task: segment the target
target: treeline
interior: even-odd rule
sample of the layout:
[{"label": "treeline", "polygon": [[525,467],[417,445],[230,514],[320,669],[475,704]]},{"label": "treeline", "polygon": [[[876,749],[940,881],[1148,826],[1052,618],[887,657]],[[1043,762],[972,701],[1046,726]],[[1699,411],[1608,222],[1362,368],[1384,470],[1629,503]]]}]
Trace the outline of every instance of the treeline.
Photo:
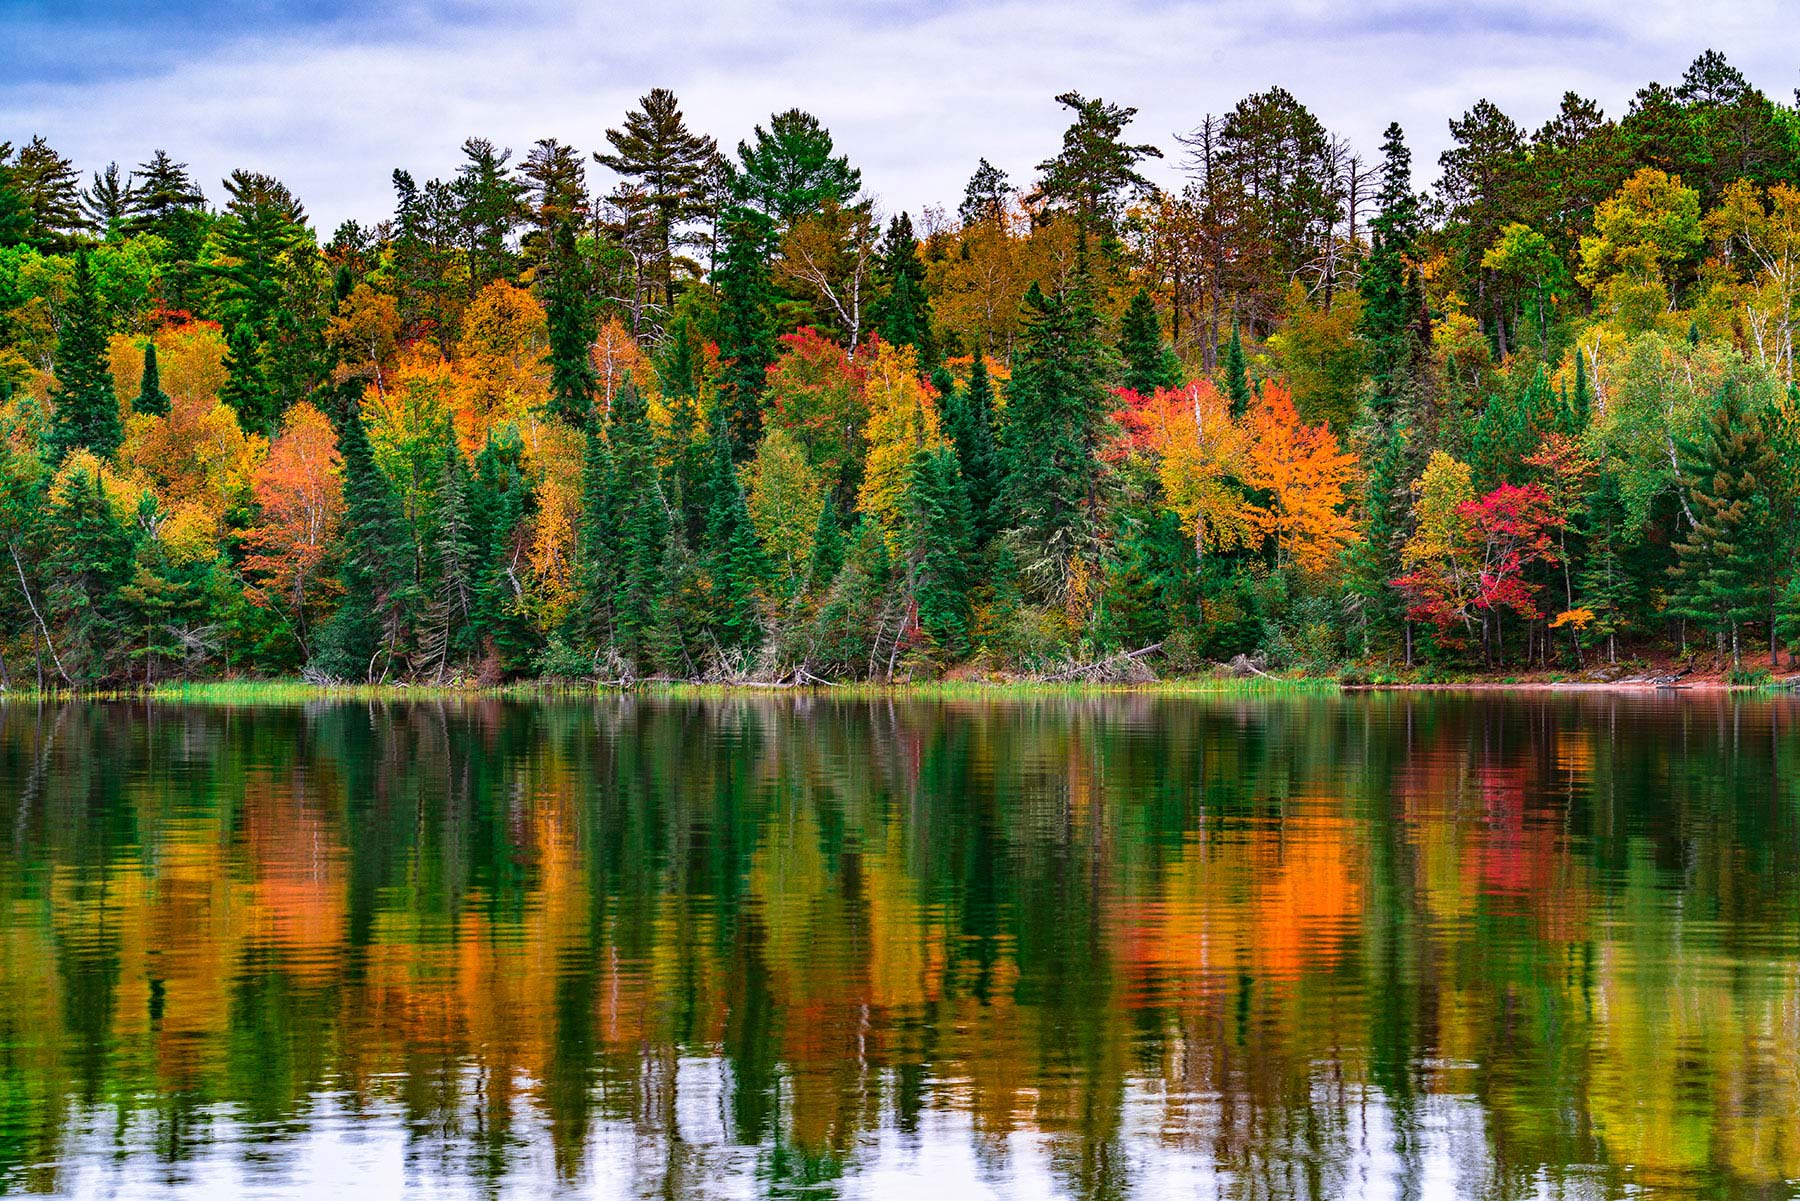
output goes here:
[{"label": "treeline", "polygon": [[82,176],[40,137],[0,155],[0,686],[303,672],[331,679],[894,679],[962,670],[1046,671],[1152,645],[1176,672],[1241,654],[1312,671],[1420,666],[1577,668],[1646,652],[1703,654],[1742,672],[1800,636],[1800,402],[1793,376],[1800,289],[1800,110],[1771,100],[1710,51],[1673,86],[1648,84],[1618,121],[1572,92],[1535,133],[1484,101],[1453,121],[1434,187],[1420,193],[1400,128],[1367,160],[1279,87],[1251,96],[1176,140],[1190,181],[1177,192],[1153,187],[1140,168],[1163,149],[1130,140],[1134,109],[1069,92],[1064,142],[1020,185],[983,159],[956,210],[886,216],[815,116],[780,112],[729,152],[688,126],[672,93],[653,89],[592,154],[545,139],[522,156],[472,138],[448,180],[394,172],[395,212],[373,226],[345,221],[323,243],[289,188],[256,171],[234,171],[216,207],[172,155]]}]

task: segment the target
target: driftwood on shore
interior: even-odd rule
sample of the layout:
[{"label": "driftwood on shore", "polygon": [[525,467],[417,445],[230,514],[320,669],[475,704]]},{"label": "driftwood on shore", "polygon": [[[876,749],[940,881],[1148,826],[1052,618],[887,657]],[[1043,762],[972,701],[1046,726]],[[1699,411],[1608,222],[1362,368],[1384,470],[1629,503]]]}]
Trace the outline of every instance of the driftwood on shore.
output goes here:
[{"label": "driftwood on shore", "polygon": [[1069,682],[1078,680],[1090,682],[1111,681],[1124,681],[1152,677],[1139,661],[1161,650],[1164,643],[1160,641],[1129,652],[1122,652],[1102,659],[1070,666],[1053,673],[1035,677],[1038,682],[1048,683]]}]

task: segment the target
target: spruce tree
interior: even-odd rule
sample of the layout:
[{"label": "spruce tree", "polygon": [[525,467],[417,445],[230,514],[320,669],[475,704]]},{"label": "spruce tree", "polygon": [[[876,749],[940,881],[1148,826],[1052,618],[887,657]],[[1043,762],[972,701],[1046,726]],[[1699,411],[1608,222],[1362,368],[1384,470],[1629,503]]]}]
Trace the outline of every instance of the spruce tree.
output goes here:
[{"label": "spruce tree", "polygon": [[948,393],[945,405],[945,425],[954,445],[962,477],[967,488],[971,515],[973,545],[978,548],[985,546],[997,531],[998,517],[997,499],[1003,482],[996,439],[993,391],[984,356],[976,354],[967,386]]},{"label": "spruce tree", "polygon": [[1371,405],[1383,416],[1401,401],[1429,345],[1429,328],[1420,330],[1421,309],[1414,267],[1423,222],[1417,197],[1411,186],[1411,155],[1397,122],[1386,129],[1378,199],[1378,213],[1370,223],[1371,243],[1359,285],[1363,301],[1360,332],[1369,349],[1373,391]]},{"label": "spruce tree", "polygon": [[1140,288],[1133,297],[1121,321],[1118,352],[1125,365],[1123,385],[1141,396],[1149,397],[1157,388],[1171,386],[1163,351],[1160,324],[1156,310],[1147,290]]},{"label": "spruce tree", "polygon": [[444,430],[444,455],[436,502],[437,527],[432,547],[434,591],[422,640],[423,665],[441,679],[452,663],[468,655],[475,614],[475,567],[478,551],[473,539],[474,530],[470,507],[468,470],[452,427]]},{"label": "spruce tree", "polygon": [[100,682],[124,668],[124,650],[129,645],[128,616],[120,592],[130,579],[135,544],[130,530],[115,515],[98,472],[84,465],[59,481],[52,494],[48,523],[50,587],[45,591],[49,610],[58,626],[56,643],[64,670],[79,683]]},{"label": "spruce tree", "polygon": [[747,458],[761,436],[761,400],[768,366],[775,360],[775,345],[769,263],[774,229],[768,216],[740,204],[727,210],[722,219],[723,245],[715,273],[719,294],[719,403],[727,416],[734,457]]},{"label": "spruce tree", "polygon": [[1043,597],[1060,601],[1066,597],[1079,559],[1089,553],[1094,537],[1102,469],[1099,453],[1109,403],[1101,372],[1097,324],[1085,285],[1079,281],[1068,293],[1046,297],[1034,283],[1026,297],[1026,326],[1009,389],[1003,432],[1006,465],[1005,506],[1015,520],[1022,567]]},{"label": "spruce tree", "polygon": [[529,490],[522,464],[523,446],[516,428],[507,425],[491,432],[477,459],[470,494],[470,540],[475,555],[471,578],[473,609],[471,620],[473,638],[498,671],[506,675],[524,668],[535,646],[533,631],[519,602],[519,586],[511,568],[516,532],[525,512]]},{"label": "spruce tree", "polygon": [[908,496],[907,549],[913,572],[913,591],[919,627],[935,647],[952,660],[968,653],[972,622],[968,561],[971,525],[967,493],[952,449],[945,447],[915,455],[909,469]]},{"label": "spruce tree", "polygon": [[1232,415],[1240,417],[1247,412],[1253,399],[1253,394],[1238,326],[1234,321],[1223,366],[1225,375],[1226,393],[1231,405]]},{"label": "spruce tree", "polygon": [[917,349],[920,365],[929,366],[936,360],[931,338],[929,302],[925,292],[925,267],[918,254],[918,245],[908,213],[901,213],[891,221],[881,248],[881,273],[887,289],[877,305],[877,326],[884,340],[894,345],[911,345]]},{"label": "spruce tree", "polygon": [[662,572],[669,530],[668,506],[661,486],[654,434],[643,397],[628,378],[616,397],[609,429],[612,474],[608,502],[614,526],[612,577],[613,645],[620,655],[640,675],[654,667],[658,596],[666,586]]},{"label": "spruce tree", "polygon": [[170,412],[171,402],[169,396],[161,389],[155,342],[151,339],[146,345],[139,391],[133,401],[133,410],[140,414],[154,416],[165,416]]},{"label": "spruce tree", "polygon": [[733,463],[730,438],[723,421],[716,423],[713,439],[714,471],[711,488],[705,567],[711,582],[711,612],[714,637],[722,650],[752,648],[763,632],[756,596],[769,575],[764,555],[749,515],[745,494]]},{"label": "spruce tree", "polygon": [[1677,562],[1669,569],[1677,584],[1677,611],[1715,632],[1728,647],[1734,669],[1741,663],[1741,625],[1770,613],[1773,581],[1774,531],[1768,485],[1779,467],[1759,415],[1747,411],[1735,388],[1728,386],[1713,414],[1704,439],[1693,450],[1683,472],[1683,485],[1689,492],[1693,523],[1677,550]]},{"label": "spruce tree", "polygon": [[554,412],[581,430],[592,425],[595,400],[598,390],[598,374],[591,357],[593,339],[588,304],[583,285],[584,267],[578,253],[571,225],[565,221],[555,230],[553,248],[546,266],[550,268],[544,293],[551,378],[551,402]]},{"label": "spruce tree", "polygon": [[47,443],[53,460],[59,461],[74,449],[84,446],[103,458],[113,456],[124,437],[109,359],[107,323],[100,308],[86,248],[77,250],[73,285],[68,306],[59,329],[54,362],[56,382],[53,419]]},{"label": "spruce tree", "polygon": [[337,428],[345,507],[342,544],[345,550],[339,573],[345,592],[337,609],[321,631],[315,653],[316,666],[327,676],[350,680],[369,680],[386,676],[399,646],[413,585],[411,540],[390,482],[375,462],[359,407],[351,401]]},{"label": "spruce tree", "polygon": [[1604,641],[1608,662],[1617,662],[1618,634],[1625,629],[1634,591],[1623,557],[1627,538],[1627,512],[1617,472],[1610,463],[1600,469],[1584,506],[1583,533],[1587,551],[1578,578],[1578,605],[1594,614],[1583,632],[1588,642]]},{"label": "spruce tree", "polygon": [[844,545],[841,518],[836,501],[828,496],[821,508],[819,520],[815,532],[808,575],[810,591],[819,592],[830,586],[843,564]]},{"label": "spruce tree", "polygon": [[[574,646],[590,654],[612,644],[614,635],[613,616],[614,590],[618,572],[618,522],[614,507],[616,493],[611,447],[598,426],[591,424],[585,433],[581,487],[580,516],[577,528],[576,597],[570,613],[570,637]],[[621,407],[614,405],[613,415],[615,423]]]},{"label": "spruce tree", "polygon": [[[171,559],[166,545],[160,538],[149,536],[138,539],[129,580],[118,592],[125,616],[123,620],[133,645],[129,656],[142,664],[130,674],[148,684],[165,674],[170,664],[188,659],[192,644],[187,635],[205,624],[211,601],[212,561],[198,556],[179,563]],[[147,490],[139,504],[138,527],[147,531],[161,519],[155,496]]]}]

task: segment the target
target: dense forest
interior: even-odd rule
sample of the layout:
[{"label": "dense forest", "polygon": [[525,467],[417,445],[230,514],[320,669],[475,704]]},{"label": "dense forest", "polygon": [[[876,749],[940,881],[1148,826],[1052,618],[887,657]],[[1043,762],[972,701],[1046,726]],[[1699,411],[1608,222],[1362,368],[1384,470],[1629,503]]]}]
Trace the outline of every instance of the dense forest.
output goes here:
[{"label": "dense forest", "polygon": [[[533,677],[807,681],[1056,672],[1153,647],[1133,664],[1179,673],[1242,655],[1272,671],[1582,670],[1648,655],[1688,655],[1750,678],[1800,639],[1800,405],[1793,350],[1800,309],[1800,116],[1708,51],[1674,85],[1647,84],[1617,120],[1574,92],[1533,132],[1485,100],[1458,117],[1426,191],[1398,125],[1373,152],[1352,147],[1281,87],[1250,96],[1163,146],[1133,141],[1133,108],[1067,92],[1067,133],[1024,180],[981,160],[956,208],[886,214],[816,116],[779,112],[730,150],[689,126],[673,93],[652,89],[593,150],[541,139],[522,154],[470,137],[450,179],[394,171],[392,215],[321,234],[281,180],[239,169],[211,196],[172,153],[83,173],[41,137],[0,147],[0,687],[57,687],[244,675],[451,683]],[[1184,169],[1179,191],[1152,185],[1143,165],[1167,154]]]}]

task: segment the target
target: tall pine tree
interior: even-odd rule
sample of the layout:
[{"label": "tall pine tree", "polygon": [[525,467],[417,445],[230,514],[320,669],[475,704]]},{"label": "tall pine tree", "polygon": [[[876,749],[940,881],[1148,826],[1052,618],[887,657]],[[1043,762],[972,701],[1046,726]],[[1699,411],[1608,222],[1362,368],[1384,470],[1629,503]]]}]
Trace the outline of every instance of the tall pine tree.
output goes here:
[{"label": "tall pine tree", "polygon": [[77,447],[85,447],[102,457],[114,455],[124,437],[109,359],[107,322],[101,310],[86,248],[77,250],[73,286],[58,334],[55,358],[54,412],[48,443],[52,459],[59,461]]}]

